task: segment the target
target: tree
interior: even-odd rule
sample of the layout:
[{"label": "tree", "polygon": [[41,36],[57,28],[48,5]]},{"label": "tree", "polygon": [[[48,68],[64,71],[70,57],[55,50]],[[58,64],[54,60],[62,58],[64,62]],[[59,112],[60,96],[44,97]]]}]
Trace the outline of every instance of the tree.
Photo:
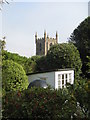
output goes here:
[{"label": "tree", "polygon": [[88,78],[90,78],[90,56],[87,56],[87,64],[86,62],[87,69],[86,73],[87,73]]},{"label": "tree", "polygon": [[42,56],[35,55],[37,56],[33,56],[32,55],[31,60],[35,62]]},{"label": "tree", "polygon": [[30,59],[32,58],[28,58],[26,62],[24,64],[24,68],[27,74],[30,73],[31,73],[35,72],[36,68],[36,62],[32,60]]},{"label": "tree", "polygon": [[39,71],[40,72],[49,70],[48,62],[50,61],[47,61],[47,57],[45,56],[41,56],[40,58],[36,60],[36,71]]},{"label": "tree", "polygon": [[4,62],[3,60],[2,73],[2,86],[4,93],[6,91],[7,92],[21,90],[26,89],[28,86],[28,80],[24,70],[23,70],[22,66],[10,60],[5,60]]},{"label": "tree", "polygon": [[88,71],[87,64],[86,66],[87,62],[87,56],[90,56],[90,17],[87,18],[82,22],[80,24],[73,32],[70,37],[69,43],[70,42],[72,42],[77,48],[79,50],[81,59],[83,64],[82,65],[82,70],[83,74],[86,74],[86,71]]},{"label": "tree", "polygon": [[[41,56],[35,55],[37,56],[32,56],[31,59],[32,62],[30,66],[32,70],[32,72],[37,72],[38,70],[38,69],[37,65],[39,60],[40,60]],[[29,73],[30,73],[30,72],[29,71]]]},{"label": "tree", "polygon": [[75,83],[73,86],[74,89],[73,90],[74,95],[76,99],[79,104],[81,110],[84,116],[89,117],[90,117],[90,106],[89,97],[90,93],[89,84],[90,84],[87,80],[87,79],[80,78],[77,82],[76,80]]},{"label": "tree", "polygon": [[0,50],[4,50],[6,44],[5,39],[5,37],[3,37],[3,40],[0,40]]},{"label": "tree", "polygon": [[24,57],[26,56],[21,56],[18,54],[9,52],[5,50],[2,50],[2,59],[5,60],[12,60],[17,63],[21,65],[25,71],[27,73],[25,74],[30,73],[37,71],[36,70],[36,61],[41,57],[39,56],[33,56],[30,58]]},{"label": "tree", "polygon": [[59,44],[52,46],[48,52],[46,57],[48,62],[48,68],[51,69],[57,69],[70,68],[74,68],[75,70],[75,77],[78,77],[81,72],[82,63],[81,62],[80,55],[77,49],[73,44],[69,43],[62,43],[64,44]]},{"label": "tree", "polygon": [[75,115],[77,119],[77,120],[80,119],[80,120],[84,118],[85,120],[89,120],[87,119],[90,118],[90,103],[89,99],[90,95],[90,88],[89,90],[90,85],[90,81],[86,81],[88,80],[84,78],[84,79],[80,77],[77,82],[77,80],[76,79],[73,85],[68,85],[68,87],[67,88],[70,95],[74,96],[77,102],[77,112],[76,110]]},{"label": "tree", "polygon": [[19,55],[15,53],[7,52],[6,50],[2,50],[2,59],[5,60],[12,60],[17,63],[21,65],[25,71],[27,73],[31,73],[32,71],[31,66],[31,62],[32,64],[31,58],[24,57]]}]

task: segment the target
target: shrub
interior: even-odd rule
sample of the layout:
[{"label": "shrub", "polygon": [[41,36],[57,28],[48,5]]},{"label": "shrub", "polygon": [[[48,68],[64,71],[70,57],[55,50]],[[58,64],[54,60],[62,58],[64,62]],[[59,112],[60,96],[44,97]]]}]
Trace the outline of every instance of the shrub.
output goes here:
[{"label": "shrub", "polygon": [[59,90],[51,90],[47,88],[48,89],[38,88],[33,88],[31,89],[25,90],[21,92],[20,91],[12,93],[7,93],[6,97],[3,97],[3,119],[7,118],[8,119],[14,119],[12,118],[18,119],[22,119],[29,118],[31,120],[41,120],[39,119],[48,120],[55,120],[60,119],[58,120],[63,120],[64,118],[69,119],[71,118],[71,114],[73,116],[76,110],[76,102],[74,97],[69,94],[67,89]]},{"label": "shrub", "polygon": [[24,70],[23,70],[22,66],[10,60],[5,60],[4,62],[3,60],[2,73],[2,81],[3,79],[2,83],[3,91],[9,92],[10,91],[24,90],[25,89],[28,87],[28,80]]}]

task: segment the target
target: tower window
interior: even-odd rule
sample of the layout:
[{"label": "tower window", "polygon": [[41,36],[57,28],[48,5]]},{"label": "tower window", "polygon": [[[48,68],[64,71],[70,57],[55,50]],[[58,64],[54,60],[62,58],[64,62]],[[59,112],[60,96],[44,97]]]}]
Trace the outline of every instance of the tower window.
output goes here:
[{"label": "tower window", "polygon": [[42,49],[42,44],[40,42],[40,52]]},{"label": "tower window", "polygon": [[52,45],[52,43],[50,43],[50,48]]}]

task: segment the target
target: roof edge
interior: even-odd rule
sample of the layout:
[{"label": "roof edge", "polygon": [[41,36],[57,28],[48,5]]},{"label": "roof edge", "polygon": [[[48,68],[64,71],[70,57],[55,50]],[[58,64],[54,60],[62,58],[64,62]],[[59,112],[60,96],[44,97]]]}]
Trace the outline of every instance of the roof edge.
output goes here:
[{"label": "roof edge", "polygon": [[74,68],[67,68],[63,69],[56,69],[43,71],[39,71],[32,73],[27,73],[26,75],[38,74],[42,73],[53,72],[60,71],[64,71],[75,70]]}]

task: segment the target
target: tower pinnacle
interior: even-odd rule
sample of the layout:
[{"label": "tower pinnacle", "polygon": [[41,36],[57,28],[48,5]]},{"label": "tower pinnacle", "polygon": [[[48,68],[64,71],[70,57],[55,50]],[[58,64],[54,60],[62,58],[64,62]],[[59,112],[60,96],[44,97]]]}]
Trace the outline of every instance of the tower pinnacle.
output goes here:
[{"label": "tower pinnacle", "polygon": [[35,41],[37,44],[37,33],[36,31],[35,37]]},{"label": "tower pinnacle", "polygon": [[56,41],[58,44],[58,34],[56,30]]}]

